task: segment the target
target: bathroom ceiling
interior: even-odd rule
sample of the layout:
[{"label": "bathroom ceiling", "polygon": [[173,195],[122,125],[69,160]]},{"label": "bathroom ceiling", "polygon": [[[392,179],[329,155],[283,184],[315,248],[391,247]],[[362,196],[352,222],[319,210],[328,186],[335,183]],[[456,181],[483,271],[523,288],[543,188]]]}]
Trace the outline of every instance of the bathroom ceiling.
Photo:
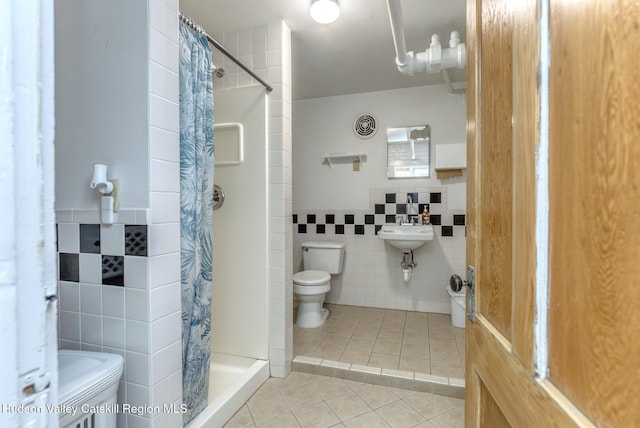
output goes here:
[{"label": "bathroom ceiling", "polygon": [[[312,0],[180,0],[180,8],[220,41],[222,32],[260,25],[281,18],[287,23],[292,33],[292,45],[293,99],[304,99],[445,83],[442,75],[421,73],[414,76],[405,76],[399,73],[395,65],[395,53],[387,9],[386,0],[339,0],[342,15],[336,22],[326,25],[315,23],[307,13]],[[465,19],[465,0],[402,0],[403,17],[407,50],[424,51],[429,45],[432,33],[439,34],[443,47],[448,47],[449,34],[453,30],[459,30],[462,40],[466,42]],[[451,81],[465,81],[465,70],[450,70]]]}]

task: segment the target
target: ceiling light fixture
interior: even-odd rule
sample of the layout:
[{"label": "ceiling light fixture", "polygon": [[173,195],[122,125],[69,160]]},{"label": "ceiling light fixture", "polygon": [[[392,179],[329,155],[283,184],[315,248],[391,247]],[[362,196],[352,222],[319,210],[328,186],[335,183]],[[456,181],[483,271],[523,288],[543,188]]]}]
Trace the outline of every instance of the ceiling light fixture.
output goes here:
[{"label": "ceiling light fixture", "polygon": [[337,0],[313,0],[310,9],[310,15],[315,21],[319,23],[326,24],[331,23],[338,19],[340,13],[340,9]]}]

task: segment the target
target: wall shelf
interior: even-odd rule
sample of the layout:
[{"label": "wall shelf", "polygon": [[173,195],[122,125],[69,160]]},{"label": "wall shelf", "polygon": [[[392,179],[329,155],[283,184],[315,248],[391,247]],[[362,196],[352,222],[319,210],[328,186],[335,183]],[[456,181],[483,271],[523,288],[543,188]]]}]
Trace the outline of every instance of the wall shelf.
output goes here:
[{"label": "wall shelf", "polygon": [[333,168],[333,164],[340,163],[346,163],[358,160],[361,164],[367,161],[367,154],[363,153],[337,153],[335,154],[330,154],[322,155],[323,163],[326,162],[330,168]]}]

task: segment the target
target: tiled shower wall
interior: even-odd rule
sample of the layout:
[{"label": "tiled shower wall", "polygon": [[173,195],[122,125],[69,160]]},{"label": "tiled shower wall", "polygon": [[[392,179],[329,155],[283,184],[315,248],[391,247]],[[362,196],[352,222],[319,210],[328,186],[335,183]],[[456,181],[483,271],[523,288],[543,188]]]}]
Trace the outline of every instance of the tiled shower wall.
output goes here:
[{"label": "tiled shower wall", "polygon": [[[332,287],[326,298],[326,302],[350,305],[446,313],[450,312],[450,299],[445,289],[452,274],[457,273],[464,278],[465,260],[465,228],[466,218],[464,210],[447,208],[447,186],[419,188],[373,189],[369,192],[370,206],[368,210],[339,209],[298,211],[293,214],[294,232],[294,271],[302,270],[302,243],[306,241],[326,241],[341,242],[345,244],[345,256],[343,273],[332,277]],[[397,223],[400,216],[420,219],[420,214],[426,206],[429,211],[435,234],[434,239],[414,251],[414,257],[417,267],[413,269],[410,281],[405,284],[401,266],[402,252],[378,238],[377,233],[383,225]],[[406,203],[409,195],[412,203]]]},{"label": "tiled shower wall", "polygon": [[[218,40],[222,40],[225,47],[272,86],[273,90],[268,96],[268,158],[269,202],[268,242],[269,254],[269,356],[271,376],[284,377],[290,372],[293,355],[292,276],[293,263],[291,218],[292,212],[292,144],[291,34],[290,30],[284,21],[275,21],[261,26],[214,34]],[[214,49],[213,62],[225,68],[226,74],[222,79],[215,78],[214,87],[216,91],[258,84],[247,74],[238,70],[237,66]]]}]

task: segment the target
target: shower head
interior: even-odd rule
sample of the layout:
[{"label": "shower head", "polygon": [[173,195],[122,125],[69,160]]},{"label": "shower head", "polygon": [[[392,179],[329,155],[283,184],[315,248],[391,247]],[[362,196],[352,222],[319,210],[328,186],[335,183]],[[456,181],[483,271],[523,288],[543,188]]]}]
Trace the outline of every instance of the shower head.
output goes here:
[{"label": "shower head", "polygon": [[219,67],[215,67],[213,70],[213,74],[214,73],[216,77],[220,78],[224,77],[225,73],[225,71],[223,68]]}]

